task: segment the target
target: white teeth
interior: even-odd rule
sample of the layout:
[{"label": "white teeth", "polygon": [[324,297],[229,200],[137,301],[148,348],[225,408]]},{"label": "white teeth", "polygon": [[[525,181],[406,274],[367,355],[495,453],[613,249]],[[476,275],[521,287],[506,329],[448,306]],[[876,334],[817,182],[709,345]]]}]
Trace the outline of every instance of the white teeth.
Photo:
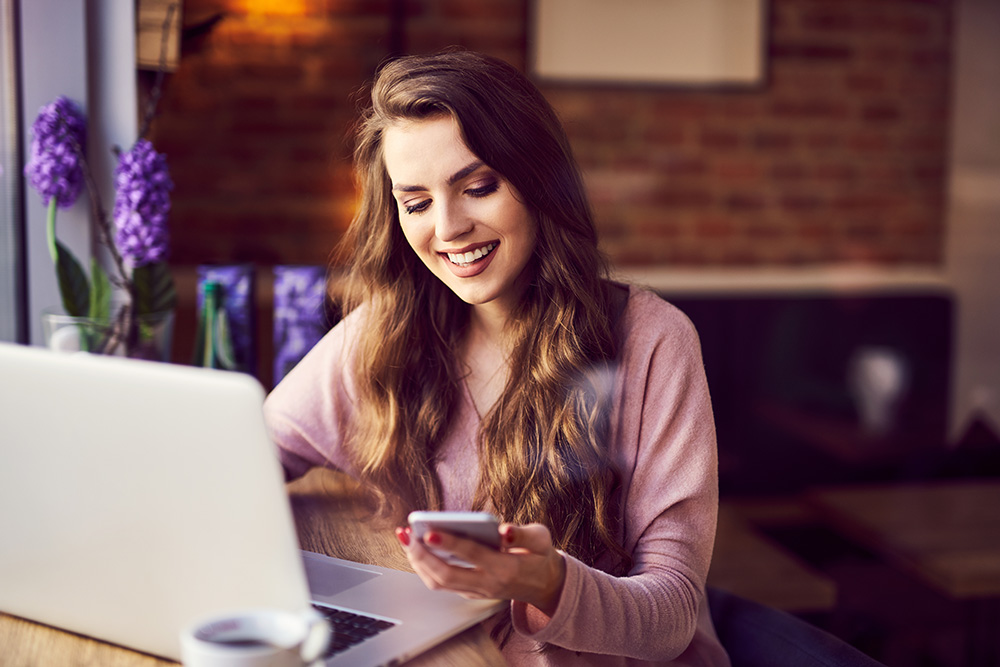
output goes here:
[{"label": "white teeth", "polygon": [[476,250],[464,253],[447,253],[449,260],[453,263],[461,266],[465,266],[487,255],[495,249],[496,244],[491,243],[486,246],[478,248]]}]

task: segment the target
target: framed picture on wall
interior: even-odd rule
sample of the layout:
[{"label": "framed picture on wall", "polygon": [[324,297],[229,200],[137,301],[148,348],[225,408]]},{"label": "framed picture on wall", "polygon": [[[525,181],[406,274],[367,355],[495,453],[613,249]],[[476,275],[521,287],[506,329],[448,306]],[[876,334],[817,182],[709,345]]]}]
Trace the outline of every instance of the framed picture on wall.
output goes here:
[{"label": "framed picture on wall", "polygon": [[541,80],[550,82],[640,84],[688,87],[756,87],[764,84],[766,77],[766,50],[767,0],[552,0],[532,0],[530,11],[529,61],[532,74]]}]

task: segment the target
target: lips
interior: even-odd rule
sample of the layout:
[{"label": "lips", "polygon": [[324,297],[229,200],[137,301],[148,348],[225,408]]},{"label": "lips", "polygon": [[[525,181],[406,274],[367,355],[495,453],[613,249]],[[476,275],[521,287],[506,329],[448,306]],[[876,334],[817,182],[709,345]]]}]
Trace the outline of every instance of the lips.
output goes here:
[{"label": "lips", "polygon": [[449,260],[453,263],[462,266],[466,266],[471,264],[492,252],[497,247],[497,243],[492,242],[485,245],[466,252],[450,253],[445,253]]},{"label": "lips", "polygon": [[487,268],[491,262],[499,245],[498,240],[483,244],[475,245],[460,249],[454,252],[446,252],[438,253],[449,270],[458,277],[465,278],[472,277],[479,274]]}]

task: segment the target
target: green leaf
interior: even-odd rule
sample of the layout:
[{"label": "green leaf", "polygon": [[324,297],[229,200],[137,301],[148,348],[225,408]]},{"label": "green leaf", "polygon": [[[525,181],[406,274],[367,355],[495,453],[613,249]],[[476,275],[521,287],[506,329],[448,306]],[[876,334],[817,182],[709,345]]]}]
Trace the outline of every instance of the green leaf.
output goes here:
[{"label": "green leaf", "polygon": [[55,262],[59,287],[64,309],[68,315],[80,317],[87,317],[90,300],[90,287],[88,279],[82,267],[71,251],[60,242],[56,240],[54,245],[56,250]]},{"label": "green leaf", "polygon": [[228,370],[238,370],[238,365],[235,358],[235,354],[229,320],[226,310],[220,306],[217,312],[214,343],[215,343],[215,353],[221,368]]},{"label": "green leaf", "polygon": [[166,263],[162,262],[155,263],[133,269],[132,280],[135,287],[135,311],[137,315],[144,315],[173,309],[176,302],[176,292],[171,274]]},{"label": "green leaf", "polygon": [[89,307],[89,318],[102,322],[110,322],[111,285],[109,277],[103,267],[96,258],[92,258],[91,263],[92,288],[90,292]]}]

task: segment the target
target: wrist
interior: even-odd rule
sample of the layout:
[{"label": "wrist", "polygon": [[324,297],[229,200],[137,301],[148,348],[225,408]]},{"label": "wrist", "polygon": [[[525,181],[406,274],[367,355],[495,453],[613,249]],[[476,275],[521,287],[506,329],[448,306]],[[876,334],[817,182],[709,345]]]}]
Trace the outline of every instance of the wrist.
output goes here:
[{"label": "wrist", "polygon": [[557,551],[553,551],[553,555],[549,562],[549,566],[550,576],[548,577],[549,585],[534,606],[551,618],[557,609],[564,585],[566,576],[566,565],[562,554]]}]

